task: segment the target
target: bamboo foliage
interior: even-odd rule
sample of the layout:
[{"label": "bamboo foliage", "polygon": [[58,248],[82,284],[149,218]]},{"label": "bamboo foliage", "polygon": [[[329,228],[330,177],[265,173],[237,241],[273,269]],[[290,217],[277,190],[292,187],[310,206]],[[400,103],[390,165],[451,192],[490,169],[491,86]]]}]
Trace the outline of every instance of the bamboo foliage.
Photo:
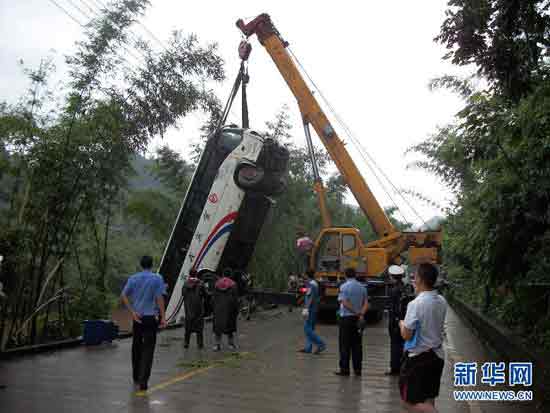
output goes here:
[{"label": "bamboo foliage", "polygon": [[215,97],[209,85],[224,78],[223,63],[214,44],[202,46],[196,36],[174,32],[165,49],[157,52],[146,40],[132,44],[145,58],[145,66],[133,67],[120,57],[122,48],[129,44],[128,30],[143,14],[149,4],[147,0],[115,0],[87,25],[85,40],[77,44],[77,51],[66,59],[69,66],[69,77],[62,88],[54,91],[49,88],[48,77],[56,69],[46,58],[37,70],[25,69],[31,85],[28,91],[15,105],[0,101],[0,209],[0,253],[6,257],[0,275],[9,298],[0,303],[0,351],[11,346],[36,343],[48,339],[50,335],[77,335],[82,318],[106,316],[109,310],[112,285],[119,271],[132,272],[134,268],[111,253],[113,242],[122,238],[113,234],[113,228],[124,227],[121,210],[126,201],[128,180],[132,173],[132,160],[146,148],[151,138],[163,133],[189,112],[216,107]]}]

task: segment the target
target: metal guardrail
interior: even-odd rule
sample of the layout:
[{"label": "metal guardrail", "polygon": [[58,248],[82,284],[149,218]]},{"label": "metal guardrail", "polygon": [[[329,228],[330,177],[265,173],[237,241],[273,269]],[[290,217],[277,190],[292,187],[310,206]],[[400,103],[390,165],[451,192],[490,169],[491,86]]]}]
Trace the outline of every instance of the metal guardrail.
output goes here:
[{"label": "metal guardrail", "polygon": [[292,305],[296,306],[298,302],[298,297],[299,297],[297,293],[291,293],[279,292],[272,290],[253,289],[249,293],[254,296],[258,303],[267,303],[279,305]]},{"label": "metal guardrail", "polygon": [[[0,352],[0,359],[7,359],[22,356],[54,351],[79,346],[83,344],[83,339],[80,335],[79,337],[42,344],[19,347]],[[300,305],[301,294],[295,293],[282,292],[266,289],[252,289],[250,293],[254,298],[258,305],[272,304],[277,305],[296,306]],[[379,309],[387,308],[388,296],[374,296],[368,298],[372,308]],[[115,339],[124,339],[132,336],[131,332],[120,332]],[[183,327],[183,323],[169,324],[165,329],[174,329]],[[210,315],[206,321],[212,320]]]},{"label": "metal guardrail", "polygon": [[[55,351],[79,346],[83,344],[83,336],[46,343],[26,346],[17,347],[0,352],[0,360]],[[270,290],[253,290],[249,293],[254,296],[258,304],[263,304],[267,303],[281,305],[296,305],[298,298],[296,294],[288,293],[283,293]],[[132,336],[132,332],[120,332],[114,340],[128,338]],[[165,327],[166,330],[176,329],[184,326],[183,323],[174,323]],[[207,316],[204,321],[211,321],[212,316]]]},{"label": "metal guardrail", "polygon": [[[63,340],[40,344],[18,347],[0,352],[0,360],[4,360],[17,357],[32,355],[66,349],[79,346],[83,344],[83,337],[79,335],[79,337]],[[132,337],[132,332],[120,332],[115,339],[116,340]],[[169,330],[183,327],[183,323],[177,323],[166,326],[163,330]]]},{"label": "metal guardrail", "polygon": [[[295,306],[300,305],[299,300],[302,296],[297,293],[280,292],[272,290],[262,289],[254,289],[249,293],[253,295],[257,302],[261,304],[269,303],[270,304]],[[384,310],[389,308],[390,297],[386,295],[381,296],[369,296],[369,304],[372,309]]]}]

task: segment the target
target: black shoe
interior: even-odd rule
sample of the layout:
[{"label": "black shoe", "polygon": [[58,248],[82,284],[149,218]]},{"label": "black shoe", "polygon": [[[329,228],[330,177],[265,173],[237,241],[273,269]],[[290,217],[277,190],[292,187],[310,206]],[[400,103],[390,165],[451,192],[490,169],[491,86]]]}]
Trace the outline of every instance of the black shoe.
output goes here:
[{"label": "black shoe", "polygon": [[395,370],[392,370],[384,372],[384,375],[389,376],[398,376],[400,374],[399,371]]},{"label": "black shoe", "polygon": [[139,387],[139,391],[144,392],[148,390],[148,385],[146,384],[140,384]]},{"label": "black shoe", "polygon": [[354,374],[356,377],[361,377],[362,375],[361,371],[355,371]]},{"label": "black shoe", "polygon": [[7,385],[0,384],[0,390],[6,389],[7,387]]},{"label": "black shoe", "polygon": [[350,375],[350,373],[349,372],[341,371],[337,371],[333,373],[336,374],[334,375],[345,377],[349,377]]},{"label": "black shoe", "polygon": [[185,344],[184,345],[184,349],[188,349],[189,348],[189,344],[187,343]]}]

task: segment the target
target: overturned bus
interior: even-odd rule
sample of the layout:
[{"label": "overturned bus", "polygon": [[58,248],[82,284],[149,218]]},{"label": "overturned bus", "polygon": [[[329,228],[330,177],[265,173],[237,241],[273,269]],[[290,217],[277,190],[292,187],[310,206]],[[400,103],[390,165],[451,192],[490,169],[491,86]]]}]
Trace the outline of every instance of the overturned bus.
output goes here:
[{"label": "overturned bus", "polygon": [[179,212],[160,264],[159,272],[164,278],[168,286],[169,301],[166,312],[167,323],[178,322],[184,315],[182,293],[182,287],[190,271],[195,270],[200,274],[207,272],[219,272],[224,268],[229,267],[238,272],[245,272],[252,255],[263,224],[273,201],[270,196],[279,194],[284,191],[289,155],[288,150],[272,139],[266,138],[252,130],[227,125],[209,136]]}]

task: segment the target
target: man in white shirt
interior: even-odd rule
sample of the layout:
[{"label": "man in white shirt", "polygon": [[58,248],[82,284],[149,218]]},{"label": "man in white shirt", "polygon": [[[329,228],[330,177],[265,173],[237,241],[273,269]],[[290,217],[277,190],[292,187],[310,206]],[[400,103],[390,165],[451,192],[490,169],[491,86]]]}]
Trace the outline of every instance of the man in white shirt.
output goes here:
[{"label": "man in white shirt", "polygon": [[408,304],[405,320],[400,320],[399,325],[403,339],[406,340],[404,361],[401,367],[399,384],[401,397],[405,405],[409,410],[419,412],[436,412],[435,405],[435,398],[439,395],[440,381],[444,365],[443,332],[447,306],[445,299],[434,289],[438,274],[436,267],[430,263],[421,263],[417,269],[415,279],[415,290],[418,296]]}]

